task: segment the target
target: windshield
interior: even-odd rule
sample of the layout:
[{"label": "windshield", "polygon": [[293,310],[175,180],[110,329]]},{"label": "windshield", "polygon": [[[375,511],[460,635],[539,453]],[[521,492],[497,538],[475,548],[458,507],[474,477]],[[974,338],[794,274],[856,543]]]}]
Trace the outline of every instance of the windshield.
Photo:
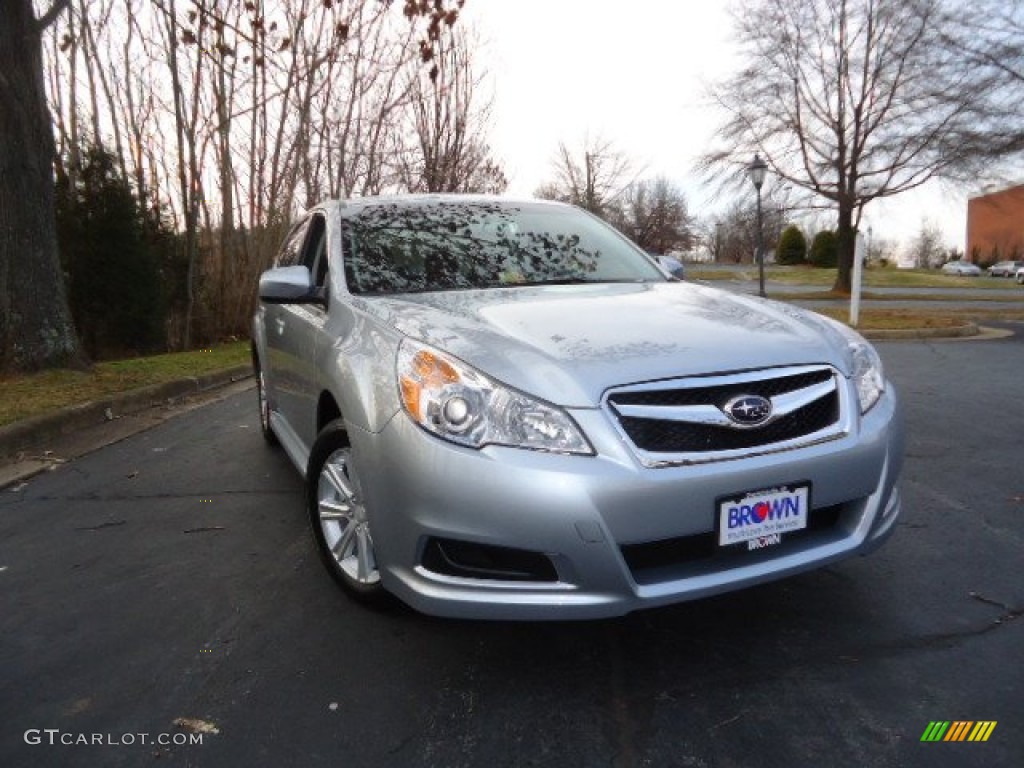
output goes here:
[{"label": "windshield", "polygon": [[608,225],[578,209],[540,203],[471,202],[449,201],[369,204],[347,220],[344,241],[346,278],[351,292],[380,294],[570,283],[663,281],[667,279],[636,247]]}]

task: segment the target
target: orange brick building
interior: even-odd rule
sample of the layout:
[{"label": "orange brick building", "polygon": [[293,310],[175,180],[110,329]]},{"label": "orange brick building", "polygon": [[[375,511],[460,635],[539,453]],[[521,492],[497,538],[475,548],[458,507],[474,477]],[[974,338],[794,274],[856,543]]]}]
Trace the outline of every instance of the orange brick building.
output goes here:
[{"label": "orange brick building", "polygon": [[965,254],[967,260],[985,265],[1004,260],[1024,258],[1024,183],[1015,186],[969,199],[967,211],[967,238]]}]

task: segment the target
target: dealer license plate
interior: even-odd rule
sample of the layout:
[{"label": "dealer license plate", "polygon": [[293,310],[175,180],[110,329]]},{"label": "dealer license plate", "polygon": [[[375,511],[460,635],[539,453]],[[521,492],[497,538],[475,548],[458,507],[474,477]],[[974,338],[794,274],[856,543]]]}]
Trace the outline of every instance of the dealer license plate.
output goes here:
[{"label": "dealer license plate", "polygon": [[748,549],[754,549],[779,543],[783,534],[807,528],[810,496],[810,485],[803,484],[756,491],[722,500],[718,502],[718,544],[724,547],[748,542]]}]

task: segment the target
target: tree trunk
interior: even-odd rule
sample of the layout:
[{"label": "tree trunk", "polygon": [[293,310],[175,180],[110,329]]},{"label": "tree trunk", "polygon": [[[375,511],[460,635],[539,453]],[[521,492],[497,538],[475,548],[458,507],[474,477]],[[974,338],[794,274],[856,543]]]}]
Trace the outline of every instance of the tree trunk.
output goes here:
[{"label": "tree trunk", "polygon": [[[46,104],[41,45],[42,26],[33,13],[33,0],[6,0],[0,4],[0,370],[7,372],[82,363],[61,273],[56,235],[53,174],[54,144],[51,118]],[[54,15],[48,12],[45,21],[51,21]]]},{"label": "tree trunk", "polygon": [[836,280],[833,288],[833,292],[850,295],[852,283],[851,277],[855,248],[855,234],[853,226],[853,205],[848,202],[840,201],[837,232],[837,256],[838,266]]}]

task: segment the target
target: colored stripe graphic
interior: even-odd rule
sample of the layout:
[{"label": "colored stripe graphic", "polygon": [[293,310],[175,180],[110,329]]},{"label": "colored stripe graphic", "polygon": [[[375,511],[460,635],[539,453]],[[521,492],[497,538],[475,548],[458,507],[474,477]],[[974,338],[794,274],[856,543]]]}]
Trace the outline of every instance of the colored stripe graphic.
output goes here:
[{"label": "colored stripe graphic", "polygon": [[969,741],[987,741],[998,721],[979,721],[968,738]]},{"label": "colored stripe graphic", "polygon": [[972,721],[954,721],[947,734],[944,741],[963,741],[973,723]]},{"label": "colored stripe graphic", "polygon": [[950,725],[949,721],[931,721],[925,731],[921,738],[922,742],[940,741]]},{"label": "colored stripe graphic", "polygon": [[988,741],[998,721],[930,721],[921,737],[920,742],[961,742],[965,741],[980,742]]}]

